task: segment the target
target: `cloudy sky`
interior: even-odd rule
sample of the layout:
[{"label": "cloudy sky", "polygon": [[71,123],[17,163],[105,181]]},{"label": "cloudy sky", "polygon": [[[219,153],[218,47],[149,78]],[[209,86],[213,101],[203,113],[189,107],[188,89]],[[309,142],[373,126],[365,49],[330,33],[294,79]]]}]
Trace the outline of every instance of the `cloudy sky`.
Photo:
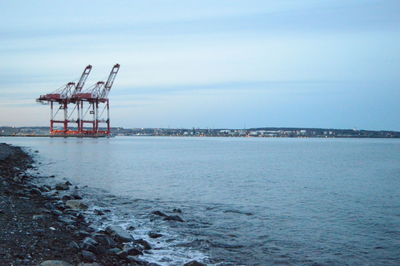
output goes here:
[{"label": "cloudy sky", "polygon": [[120,63],[122,67],[110,94],[112,126],[137,127],[185,127],[234,128],[272,126],[320,127],[400,130],[400,1],[379,0],[320,0],[238,1],[234,0],[84,1],[0,1],[1,16],[0,31],[0,125],[48,125],[48,107],[35,103],[35,98],[78,78],[86,65],[94,65],[86,85],[106,78],[113,64]]}]

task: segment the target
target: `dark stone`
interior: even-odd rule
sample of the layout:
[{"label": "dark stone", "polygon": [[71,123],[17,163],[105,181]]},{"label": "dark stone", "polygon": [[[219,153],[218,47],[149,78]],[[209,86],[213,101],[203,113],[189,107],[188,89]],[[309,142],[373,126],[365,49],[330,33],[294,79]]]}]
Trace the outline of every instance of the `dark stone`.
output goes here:
[{"label": "dark stone", "polygon": [[116,255],[117,256],[121,259],[125,259],[128,255],[126,251],[120,250],[122,251],[117,252]]},{"label": "dark stone", "polygon": [[106,247],[116,247],[117,245],[117,243],[110,237],[106,235],[100,234],[96,234],[92,236],[92,237],[101,244]]},{"label": "dark stone", "polygon": [[140,244],[145,250],[149,250],[153,248],[151,246],[146,240],[140,239],[138,240],[136,240],[135,243]]},{"label": "dark stone", "polygon": [[128,254],[126,255],[129,255],[134,256],[143,255],[143,252],[138,248],[132,247],[130,247],[123,250]]},{"label": "dark stone", "polygon": [[36,195],[42,195],[41,191],[37,188],[32,188],[30,191],[31,194]]},{"label": "dark stone", "polygon": [[180,216],[176,215],[173,215],[165,217],[164,216],[164,220],[171,221],[184,222],[184,221]]},{"label": "dark stone", "polygon": [[148,234],[150,238],[158,238],[164,236],[162,234],[154,232],[149,232]]},{"label": "dark stone", "polygon": [[66,183],[58,183],[57,185],[56,183],[55,189],[58,190],[67,190],[69,189],[69,185]]},{"label": "dark stone", "polygon": [[76,237],[81,238],[89,237],[90,235],[91,234],[85,231],[81,230],[80,231],[76,231],[74,234]]},{"label": "dark stone", "polygon": [[104,212],[100,210],[96,209],[94,210],[94,214],[99,215],[104,215]]},{"label": "dark stone", "polygon": [[89,237],[87,237],[81,242],[84,244],[86,244],[95,245],[93,246],[98,245],[98,242],[95,240]]},{"label": "dark stone", "polygon": [[54,209],[54,210],[51,211],[52,214],[56,216],[61,216],[63,213],[59,210]]},{"label": "dark stone", "polygon": [[74,241],[71,241],[69,244],[69,246],[71,249],[78,250],[80,249],[79,245]]},{"label": "dark stone", "polygon": [[127,230],[132,231],[136,229],[135,227],[131,225],[131,226],[128,227]]},{"label": "dark stone", "polygon": [[153,211],[152,214],[163,217],[167,217],[169,216],[164,213],[160,211]]},{"label": "dark stone", "polygon": [[61,216],[59,216],[58,219],[59,221],[67,225],[72,225],[76,222],[74,221],[69,218]]},{"label": "dark stone", "polygon": [[173,212],[178,213],[182,213],[182,210],[178,208],[174,208],[173,211]]},{"label": "dark stone", "polygon": [[96,258],[95,254],[91,252],[86,250],[82,250],[81,254],[84,261],[87,262],[92,262],[96,261],[97,258]]},{"label": "dark stone", "polygon": [[72,197],[68,195],[64,195],[62,198],[63,201],[65,201],[73,199]]},{"label": "dark stone", "polygon": [[206,264],[198,262],[199,261],[194,260],[192,261],[191,261],[187,263],[184,264],[184,266],[207,266]]},{"label": "dark stone", "polygon": [[123,250],[120,249],[118,248],[112,248],[107,250],[107,254],[114,255],[116,255]]},{"label": "dark stone", "polygon": [[66,229],[71,232],[74,232],[77,228],[77,227],[71,224],[70,224],[66,226]]},{"label": "dark stone", "polygon": [[145,261],[141,260],[136,257],[132,256],[127,256],[126,258],[131,264],[135,265],[146,266],[150,264]]}]

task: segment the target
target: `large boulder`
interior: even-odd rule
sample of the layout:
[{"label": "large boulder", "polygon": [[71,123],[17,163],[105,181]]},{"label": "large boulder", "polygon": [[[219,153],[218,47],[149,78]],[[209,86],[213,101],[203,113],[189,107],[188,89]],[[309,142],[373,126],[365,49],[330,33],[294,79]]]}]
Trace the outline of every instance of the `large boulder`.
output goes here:
[{"label": "large boulder", "polygon": [[130,233],[123,229],[122,227],[118,226],[109,226],[106,228],[106,232],[112,236],[113,236],[114,239],[119,242],[127,242],[132,241],[134,240]]},{"label": "large boulder", "polygon": [[69,200],[67,201],[66,201],[65,205],[71,208],[71,209],[82,210],[87,210],[88,208],[88,206],[86,204],[79,200]]}]

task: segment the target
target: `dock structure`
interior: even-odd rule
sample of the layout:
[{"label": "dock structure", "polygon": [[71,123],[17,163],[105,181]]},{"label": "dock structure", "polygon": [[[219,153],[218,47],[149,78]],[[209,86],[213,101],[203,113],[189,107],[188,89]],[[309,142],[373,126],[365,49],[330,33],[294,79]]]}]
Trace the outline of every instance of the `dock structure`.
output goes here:
[{"label": "dock structure", "polygon": [[110,135],[110,107],[108,95],[112,87],[120,66],[119,64],[115,64],[110,73],[106,82],[99,81],[85,89],[84,88],[85,83],[92,69],[91,65],[86,66],[78,82],[69,82],[53,92],[43,95],[36,99],[37,102],[50,105],[50,135],[55,136],[77,136],[98,137]]}]

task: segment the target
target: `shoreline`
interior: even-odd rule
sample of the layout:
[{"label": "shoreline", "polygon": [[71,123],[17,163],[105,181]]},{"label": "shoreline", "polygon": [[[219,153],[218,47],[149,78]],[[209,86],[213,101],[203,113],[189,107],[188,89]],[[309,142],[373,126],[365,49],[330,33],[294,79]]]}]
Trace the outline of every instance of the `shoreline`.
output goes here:
[{"label": "shoreline", "polygon": [[[0,225],[3,229],[0,233],[0,265],[7,265],[98,265],[159,265],[154,263],[150,263],[141,259],[141,255],[151,251],[152,247],[148,242],[142,239],[134,239],[131,233],[118,226],[110,226],[103,230],[99,230],[90,224],[85,217],[84,212],[88,207],[81,195],[79,188],[68,182],[59,183],[52,187],[48,185],[37,185],[33,183],[34,176],[28,174],[28,169],[36,169],[33,165],[34,159],[19,147],[4,144],[0,144]],[[195,261],[191,261],[183,265],[192,266],[206,265]],[[107,210],[99,211],[95,215],[107,215]]]}]

